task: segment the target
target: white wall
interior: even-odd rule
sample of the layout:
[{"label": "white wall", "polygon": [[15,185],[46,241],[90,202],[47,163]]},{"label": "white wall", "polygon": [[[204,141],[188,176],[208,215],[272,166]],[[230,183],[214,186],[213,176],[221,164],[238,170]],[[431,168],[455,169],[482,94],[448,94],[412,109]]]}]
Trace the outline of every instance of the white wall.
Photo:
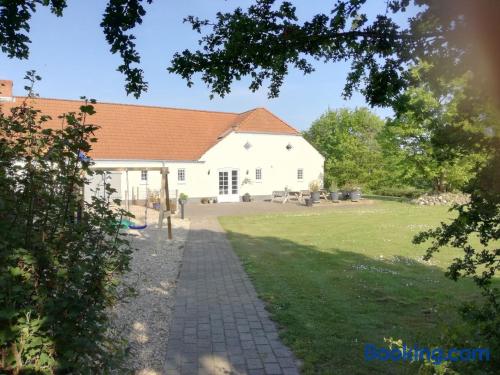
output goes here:
[{"label": "white wall", "polygon": [[[101,168],[145,168],[154,168],[169,167],[169,189],[170,197],[173,198],[177,196],[181,193],[185,193],[192,196],[188,188],[195,186],[194,182],[195,176],[199,174],[199,170],[203,163],[199,162],[183,162],[126,160],[95,160],[95,166]],[[150,191],[159,191],[161,188],[161,175],[160,171],[148,171],[147,183],[141,179],[141,170],[135,170],[133,171],[128,171],[128,178],[126,172],[116,172],[121,174],[121,187],[120,198],[124,200],[127,199],[127,188],[129,192],[128,198],[132,200],[132,191],[134,191],[134,198],[143,200],[146,196],[146,188]],[[177,182],[177,171],[182,168],[186,170],[186,182]],[[92,194],[87,187],[85,190],[86,195]]]},{"label": "white wall", "polygon": [[[218,197],[218,170],[222,168],[239,169],[239,191],[241,196],[247,192],[252,195],[269,195],[275,190],[283,190],[287,188],[294,190],[307,190],[310,182],[315,179],[323,180],[323,168],[324,158],[306,141],[301,136],[248,133],[236,133],[232,132],[209,150],[196,162],[145,161],[105,160],[96,161],[96,166],[101,167],[139,168],[156,167],[168,167],[170,172],[169,177],[169,185],[171,196],[185,192],[190,198],[213,197]],[[145,182],[141,180],[141,171],[129,171],[128,180],[129,190],[139,187],[139,198],[143,200],[146,189]],[[160,171],[148,171],[148,190],[159,190],[161,186]],[[123,171],[121,182],[121,197],[125,200],[127,185],[126,176]],[[181,168],[185,169],[186,182],[178,181],[178,170]],[[262,168],[262,179],[259,183],[255,178],[255,168]],[[303,169],[303,180],[297,180],[297,171],[299,167]],[[252,182],[242,184],[246,177]],[[248,149],[244,147],[247,142],[252,146]],[[289,144],[293,147],[289,150],[285,147]]]},{"label": "white wall", "polygon": [[[211,170],[211,177],[207,183],[212,195],[217,195],[218,183],[217,169],[222,168],[234,168],[239,169],[240,183],[240,196],[247,192],[251,195],[270,195],[273,190],[282,190],[286,187],[293,190],[301,190],[308,189],[309,182],[315,179],[323,180],[323,168],[324,158],[306,141],[301,136],[248,133],[231,133],[203,155],[201,159],[206,162],[205,169]],[[255,169],[262,168],[262,181],[256,181]],[[297,172],[299,168],[303,168],[303,180],[297,180]],[[245,178],[250,179],[250,183],[242,184]],[[248,149],[244,147],[247,142],[252,146]],[[289,144],[293,147],[289,150],[285,147]]]}]

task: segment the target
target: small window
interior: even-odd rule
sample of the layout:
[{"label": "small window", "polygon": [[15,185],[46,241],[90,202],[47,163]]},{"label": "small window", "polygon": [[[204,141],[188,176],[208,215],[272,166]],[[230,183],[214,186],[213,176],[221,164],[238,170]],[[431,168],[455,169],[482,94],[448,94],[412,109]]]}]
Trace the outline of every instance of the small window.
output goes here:
[{"label": "small window", "polygon": [[256,181],[261,181],[262,179],[262,170],[261,168],[257,168],[255,171],[255,177]]},{"label": "small window", "polygon": [[299,180],[303,180],[303,169],[301,168],[299,169],[297,169],[297,179]]},{"label": "small window", "polygon": [[141,180],[143,181],[147,181],[148,177],[148,175],[147,170],[142,170],[141,173]]},{"label": "small window", "polygon": [[186,178],[185,170],[183,167],[182,169],[178,169],[178,181],[181,182],[185,182],[185,176]]}]

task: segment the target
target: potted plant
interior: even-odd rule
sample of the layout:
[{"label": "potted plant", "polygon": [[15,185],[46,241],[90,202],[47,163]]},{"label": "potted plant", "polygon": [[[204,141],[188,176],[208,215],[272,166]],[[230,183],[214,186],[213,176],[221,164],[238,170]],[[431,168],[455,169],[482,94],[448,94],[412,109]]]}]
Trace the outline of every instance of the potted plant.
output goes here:
[{"label": "potted plant", "polygon": [[185,193],[181,193],[179,196],[179,202],[181,205],[185,205],[187,202],[188,197]]},{"label": "potted plant", "polygon": [[342,192],[345,197],[345,199],[349,199],[354,202],[360,201],[361,197],[361,187],[355,182],[348,182],[343,186],[342,191]]},{"label": "potted plant", "polygon": [[330,184],[329,190],[330,194],[330,199],[331,197],[332,202],[338,202],[339,198],[339,194],[338,187],[335,181],[332,181]]},{"label": "potted plant", "polygon": [[251,202],[251,197],[249,193],[248,192],[246,193],[242,196],[242,201],[245,202]]},{"label": "potted plant", "polygon": [[356,202],[360,200],[361,198],[361,187],[358,185],[354,185],[351,189],[350,195],[351,201]]},{"label": "potted plant", "polygon": [[310,182],[309,187],[311,194],[311,198],[312,202],[317,203],[321,202],[320,201],[320,191],[321,185],[319,180],[314,180]]}]

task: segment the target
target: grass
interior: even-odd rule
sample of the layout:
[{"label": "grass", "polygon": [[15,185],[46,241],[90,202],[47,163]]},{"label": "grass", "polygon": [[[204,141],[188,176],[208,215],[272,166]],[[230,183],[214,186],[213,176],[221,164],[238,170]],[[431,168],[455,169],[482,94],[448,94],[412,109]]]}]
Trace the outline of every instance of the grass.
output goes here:
[{"label": "grass", "polygon": [[304,374],[413,374],[418,370],[415,364],[374,361],[366,362],[363,355],[364,343],[386,346],[384,338],[402,339],[408,345],[432,345],[437,343],[442,326],[457,320],[456,306],[462,301],[478,297],[478,292],[470,280],[455,282],[446,279],[443,272],[458,252],[448,249],[437,254],[429,264],[421,260],[425,247],[411,244],[412,237],[420,231],[434,227],[451,216],[445,207],[423,207],[394,202],[378,202],[374,205],[342,208],[320,213],[312,211],[302,213],[219,218],[234,248],[240,257],[260,296],[267,304],[272,317],[282,328],[282,338],[302,361]]}]

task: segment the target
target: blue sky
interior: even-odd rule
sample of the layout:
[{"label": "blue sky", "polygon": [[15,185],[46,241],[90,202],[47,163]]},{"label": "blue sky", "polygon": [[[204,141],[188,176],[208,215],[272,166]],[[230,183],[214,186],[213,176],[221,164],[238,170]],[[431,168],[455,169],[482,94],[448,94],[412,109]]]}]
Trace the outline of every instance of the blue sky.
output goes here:
[{"label": "blue sky", "polygon": [[[34,69],[44,79],[37,85],[37,92],[43,97],[77,99],[83,95],[105,102],[114,102],[236,112],[242,112],[255,107],[266,107],[298,129],[307,129],[313,121],[329,108],[365,106],[365,100],[357,93],[349,101],[342,100],[341,93],[350,63],[324,64],[320,62],[314,63],[316,71],[308,76],[293,70],[286,80],[279,98],[268,100],[266,88],[254,93],[248,90],[248,80],[233,84],[232,93],[224,98],[209,99],[209,89],[199,80],[195,80],[195,86],[189,89],[181,78],[166,71],[172,56],[177,51],[196,48],[198,35],[188,25],[182,23],[183,18],[188,15],[212,18],[217,11],[231,10],[238,6],[246,7],[251,1],[216,0],[156,1],[146,8],[148,12],[143,23],[135,31],[138,49],[142,58],[142,67],[149,85],[148,91],[137,100],[125,93],[123,76],[115,70],[120,61],[118,56],[111,55],[99,25],[106,2],[97,0],[76,1],[68,0],[69,5],[62,18],[57,18],[42,6],[32,19],[30,37],[32,41],[30,58],[26,60],[9,59],[0,52],[0,78],[14,80],[14,95],[23,95],[23,76],[27,70]],[[305,19],[318,12],[326,12],[332,5],[332,1],[312,1],[300,0],[295,2],[300,19]],[[390,115],[390,110],[375,108],[375,112],[384,117]],[[371,1],[372,6],[386,6],[384,1]],[[370,12],[381,11],[371,7]]]}]

